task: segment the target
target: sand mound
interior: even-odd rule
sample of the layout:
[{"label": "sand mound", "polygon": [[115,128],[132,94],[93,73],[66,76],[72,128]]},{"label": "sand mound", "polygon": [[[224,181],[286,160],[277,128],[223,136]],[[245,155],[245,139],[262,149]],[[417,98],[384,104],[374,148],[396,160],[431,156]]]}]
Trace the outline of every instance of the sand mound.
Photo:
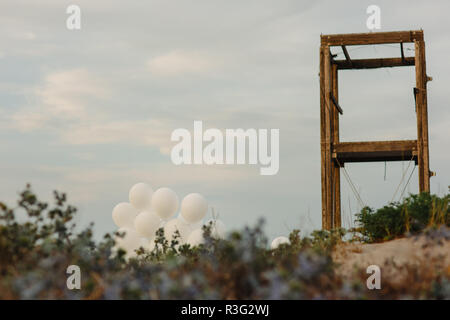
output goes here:
[{"label": "sand mound", "polygon": [[369,265],[377,265],[381,268],[382,276],[385,277],[396,278],[400,281],[404,270],[413,268],[428,269],[434,272],[441,272],[450,274],[450,239],[431,239],[425,236],[411,237],[398,239],[381,243],[370,244],[352,243],[343,243],[337,246],[333,253],[333,261],[339,265],[337,271],[340,276],[347,277],[353,277],[356,272],[364,272]]}]

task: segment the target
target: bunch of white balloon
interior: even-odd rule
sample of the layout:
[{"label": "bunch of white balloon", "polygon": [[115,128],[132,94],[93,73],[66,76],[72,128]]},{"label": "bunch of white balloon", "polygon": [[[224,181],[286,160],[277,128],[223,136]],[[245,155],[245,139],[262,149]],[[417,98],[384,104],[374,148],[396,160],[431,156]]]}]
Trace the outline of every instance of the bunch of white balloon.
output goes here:
[{"label": "bunch of white balloon", "polygon": [[[180,214],[175,217],[179,207],[179,200],[177,194],[171,189],[165,187],[157,189],[154,193],[150,186],[144,183],[137,183],[129,190],[129,202],[123,202],[116,205],[112,212],[112,219],[119,229],[119,233],[126,233],[123,237],[116,237],[116,249],[121,248],[127,252],[127,257],[131,257],[135,255],[135,250],[142,246],[151,251],[155,246],[155,234],[158,229],[164,227],[164,236],[170,242],[174,237],[177,230],[180,236],[178,239],[179,245],[184,244],[189,244],[193,247],[198,245],[204,242],[202,224],[208,210],[208,204],[205,198],[201,194],[195,193],[191,193],[184,197],[181,203]],[[205,223],[211,226],[211,235],[215,238],[223,238],[225,235],[225,225],[220,220],[214,219]]]},{"label": "bunch of white balloon", "polygon": [[279,236],[274,239],[273,240],[271,244],[271,248],[272,250],[276,249],[282,244],[290,244],[290,240],[287,237],[283,236]]}]

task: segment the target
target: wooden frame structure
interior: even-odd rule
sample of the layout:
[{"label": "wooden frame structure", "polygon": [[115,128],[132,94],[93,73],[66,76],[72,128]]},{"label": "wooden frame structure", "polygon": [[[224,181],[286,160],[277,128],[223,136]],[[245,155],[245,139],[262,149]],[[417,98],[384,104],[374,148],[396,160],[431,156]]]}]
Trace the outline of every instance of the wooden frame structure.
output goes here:
[{"label": "wooden frame structure", "polygon": [[[419,170],[419,192],[430,192],[427,102],[427,82],[433,80],[426,75],[425,44],[422,30],[411,31],[347,34],[321,35],[320,60],[320,121],[322,208],[322,229],[330,229],[339,228],[341,224],[340,170],[348,162],[394,161],[414,160]],[[362,142],[339,142],[339,114],[343,115],[343,110],[339,104],[338,85],[338,71],[350,69],[365,69],[391,67],[399,67],[401,66],[415,66],[416,76],[416,87],[414,93],[416,104],[417,128],[417,140],[382,141]],[[351,59],[346,46],[360,45],[389,44],[398,43],[401,56],[397,58],[365,59]],[[403,43],[415,43],[415,57],[404,57]],[[329,48],[334,46],[340,46],[345,56],[345,60],[335,60]]]}]

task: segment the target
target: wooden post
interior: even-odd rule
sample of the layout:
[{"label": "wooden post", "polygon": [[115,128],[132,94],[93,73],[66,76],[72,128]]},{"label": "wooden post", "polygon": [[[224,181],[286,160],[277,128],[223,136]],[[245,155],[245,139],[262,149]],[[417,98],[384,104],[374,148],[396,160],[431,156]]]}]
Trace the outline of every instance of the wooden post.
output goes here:
[{"label": "wooden post", "polygon": [[332,188],[332,178],[333,176],[331,147],[332,131],[331,133],[332,119],[332,111],[334,107],[331,102],[331,94],[332,90],[331,77],[332,70],[331,69],[331,57],[330,50],[329,46],[324,46],[324,70],[325,110],[325,161],[326,183],[327,194],[326,197],[326,210],[327,220],[326,229],[331,230],[333,223],[333,203],[332,199],[333,195]]},{"label": "wooden post", "polygon": [[[340,185],[340,167],[337,161],[332,161],[333,172],[333,212],[333,223],[332,227],[333,229],[341,227],[341,208]],[[333,108],[332,144],[339,143],[339,113],[337,109]],[[339,101],[338,92],[338,68],[336,64],[333,64],[332,69],[332,94],[337,103]]]},{"label": "wooden post", "polygon": [[332,84],[331,73],[331,58],[329,46],[322,46],[320,53],[320,73],[321,95],[321,167],[322,189],[322,226],[326,229],[331,229],[333,224],[333,206],[332,177],[333,177],[331,145],[332,139],[332,111],[335,107],[331,103]]},{"label": "wooden post", "polygon": [[416,77],[416,86],[417,90],[416,101],[417,130],[418,136],[417,140],[419,179],[419,192],[430,192],[430,181],[429,158],[428,135],[427,99],[427,81],[425,55],[425,44],[423,40],[417,40],[415,43]]},{"label": "wooden post", "polygon": [[320,70],[319,74],[320,78],[320,135],[321,157],[321,185],[322,207],[322,228],[327,228],[327,212],[326,199],[327,195],[326,182],[326,169],[325,162],[326,162],[325,149],[325,94],[324,90],[325,86],[325,81],[324,66],[325,68],[324,59],[324,49],[322,45],[320,48]]}]

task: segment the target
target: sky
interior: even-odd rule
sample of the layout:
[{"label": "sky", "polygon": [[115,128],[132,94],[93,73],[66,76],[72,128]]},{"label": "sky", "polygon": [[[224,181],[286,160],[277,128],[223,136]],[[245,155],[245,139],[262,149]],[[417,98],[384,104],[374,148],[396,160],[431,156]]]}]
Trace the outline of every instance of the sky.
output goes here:
[{"label": "sky", "polygon": [[[94,221],[96,237],[115,230],[111,217],[112,208],[119,202],[128,201],[128,189],[137,182],[145,182],[156,188],[171,187],[181,199],[192,191],[203,194],[229,230],[255,224],[259,218],[264,217],[269,238],[288,234],[294,228],[306,233],[321,227],[319,111],[319,50],[321,34],[368,32],[366,8],[373,3],[381,8],[381,31],[424,30],[426,45],[427,73],[434,78],[428,85],[430,169],[438,174],[431,179],[431,192],[443,195],[450,184],[450,109],[448,105],[448,83],[450,83],[448,1],[331,1],[257,0],[251,1],[182,0],[175,1],[63,0],[2,0],[0,8],[0,200],[14,207],[21,190],[29,183],[41,199],[49,200],[54,189],[66,192],[70,202],[79,209],[77,221],[82,227]],[[339,75],[339,100],[345,114],[340,117],[341,141],[416,139],[416,122],[412,89],[415,85],[414,67],[361,71],[342,71]],[[261,176],[256,165],[174,165],[170,158],[171,132],[179,127],[192,131],[194,120],[202,120],[204,128],[233,129],[237,128],[280,129],[280,168],[277,175]],[[407,178],[414,167],[406,162],[347,164],[346,169],[366,205],[380,207],[391,201],[404,173]],[[342,214],[344,227],[354,226],[354,214],[360,207],[346,180],[342,175]],[[400,56],[398,46],[349,47],[352,58]],[[66,9],[71,3],[81,7],[81,30],[68,30]],[[404,192],[418,192],[417,169]],[[406,55],[413,55],[412,46],[407,46]],[[333,52],[343,57],[338,47]]]}]

